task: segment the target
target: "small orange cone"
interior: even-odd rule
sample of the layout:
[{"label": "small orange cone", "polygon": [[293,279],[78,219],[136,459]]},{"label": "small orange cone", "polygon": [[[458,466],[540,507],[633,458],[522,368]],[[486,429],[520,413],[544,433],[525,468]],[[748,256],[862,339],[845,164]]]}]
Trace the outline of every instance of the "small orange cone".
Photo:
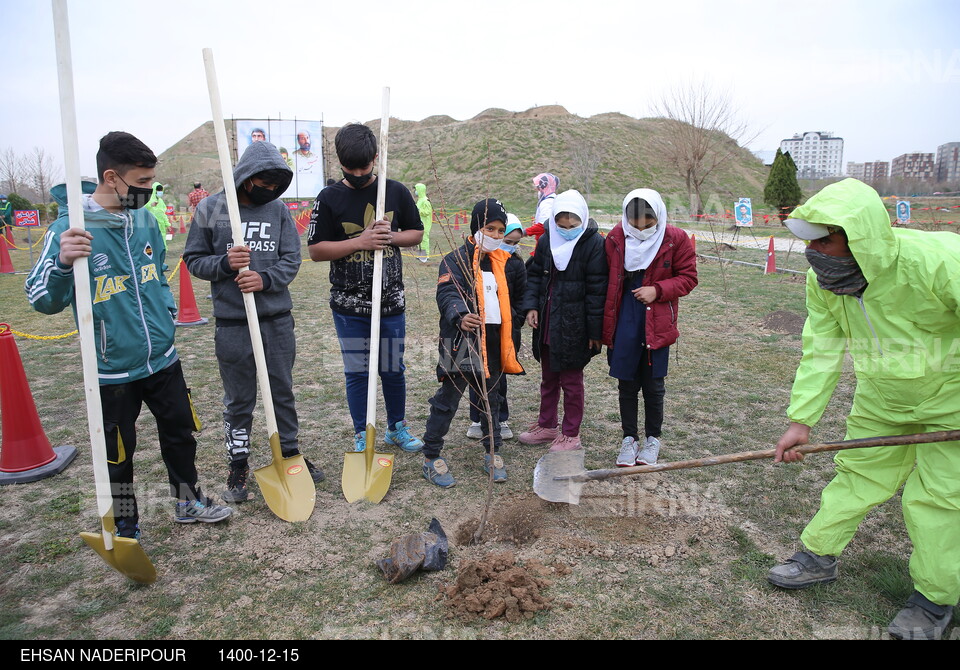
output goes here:
[{"label": "small orange cone", "polygon": [[0,273],[14,273],[14,269],[10,255],[7,247],[7,243],[5,242],[0,245]]},{"label": "small orange cone", "polygon": [[0,445],[0,485],[36,481],[63,471],[77,455],[74,446],[63,446],[53,449],[42,428],[12,331],[8,324],[0,324],[0,417],[3,429],[2,445]]},{"label": "small orange cone", "polygon": [[178,318],[175,322],[175,326],[185,326],[202,325],[208,323],[207,319],[201,317],[197,305],[189,272],[187,270],[181,259],[180,276],[180,285]]},{"label": "small orange cone", "polygon": [[774,237],[770,236],[769,240],[767,260],[765,270],[765,274],[776,273],[776,268],[774,244]]},{"label": "small orange cone", "polygon": [[184,235],[187,231],[186,232],[184,217],[181,215],[179,218],[180,227],[179,228],[179,233]]},{"label": "small orange cone", "polygon": [[15,245],[12,229],[13,226],[7,225],[4,230],[5,237],[8,248],[16,248]]},{"label": "small orange cone", "polygon": [[695,234],[690,234],[690,238],[695,256],[696,254],[696,239]]}]

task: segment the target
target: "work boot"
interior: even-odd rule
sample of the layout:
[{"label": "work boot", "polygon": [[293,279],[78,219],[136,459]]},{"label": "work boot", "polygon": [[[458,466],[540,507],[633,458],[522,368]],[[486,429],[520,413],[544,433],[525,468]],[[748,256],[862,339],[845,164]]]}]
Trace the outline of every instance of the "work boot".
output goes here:
[{"label": "work boot", "polygon": [[891,636],[898,639],[913,640],[939,640],[952,619],[953,613],[953,607],[933,603],[920,593],[915,590],[908,600],[906,605],[896,616],[888,627],[888,631]]},{"label": "work boot", "polygon": [[834,556],[821,556],[809,551],[802,551],[796,553],[783,564],[772,568],[768,574],[768,581],[775,586],[786,589],[802,589],[816,584],[833,582],[838,577],[838,559]]},{"label": "work boot", "polygon": [[228,503],[236,503],[248,500],[247,480],[249,475],[249,468],[247,460],[231,462],[226,485],[228,489],[222,493],[221,498]]}]

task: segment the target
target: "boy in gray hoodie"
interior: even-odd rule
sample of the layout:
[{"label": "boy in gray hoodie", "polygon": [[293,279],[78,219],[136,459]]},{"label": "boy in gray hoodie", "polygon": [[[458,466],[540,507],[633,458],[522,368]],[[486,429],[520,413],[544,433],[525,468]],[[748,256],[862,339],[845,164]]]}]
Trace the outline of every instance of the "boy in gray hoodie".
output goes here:
[{"label": "boy in gray hoodie", "polygon": [[[285,204],[278,199],[290,184],[293,174],[274,145],[264,141],[250,144],[233,170],[245,242],[244,246],[234,246],[225,195],[222,191],[200,202],[193,217],[183,256],[187,268],[197,278],[210,281],[216,322],[215,349],[224,388],[224,432],[230,467],[224,501],[241,502],[248,498],[246,483],[249,473],[250,433],[257,392],[256,366],[247,325],[242,293],[254,293],[283,456],[288,457],[299,454],[298,427],[292,378],[296,349],[292,301],[288,287],[296,276],[301,262],[301,245],[296,226]],[[323,472],[307,460],[308,468],[315,483],[324,480]]]}]

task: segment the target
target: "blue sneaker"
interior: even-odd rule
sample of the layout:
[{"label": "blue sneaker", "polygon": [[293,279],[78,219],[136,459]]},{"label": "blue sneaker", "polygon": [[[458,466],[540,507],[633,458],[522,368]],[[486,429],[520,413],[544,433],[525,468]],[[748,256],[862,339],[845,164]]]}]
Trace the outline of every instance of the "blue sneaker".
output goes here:
[{"label": "blue sneaker", "polygon": [[[496,483],[501,483],[507,481],[507,474],[504,462],[499,453],[493,455],[493,464],[494,472],[493,481]],[[484,453],[484,464],[483,469],[485,474],[489,474],[490,469],[491,457],[489,453]]]},{"label": "blue sneaker", "polygon": [[361,452],[365,451],[366,445],[366,434],[364,430],[355,434],[355,452]]},{"label": "blue sneaker", "polygon": [[175,522],[184,524],[197,522],[212,523],[223,521],[232,515],[232,508],[215,504],[209,497],[203,500],[177,501],[175,508]]},{"label": "blue sneaker", "polygon": [[423,441],[410,433],[406,421],[396,422],[393,430],[388,429],[384,441],[387,446],[392,446],[397,447],[406,452],[414,453],[421,451],[424,445]]},{"label": "blue sneaker", "polygon": [[141,536],[141,532],[138,523],[133,519],[129,517],[120,517],[115,519],[115,529],[114,533],[116,537],[121,537],[139,540]]},{"label": "blue sneaker", "polygon": [[440,457],[435,459],[425,459],[423,467],[423,474],[426,479],[432,483],[442,488],[449,488],[454,486],[456,482],[449,469],[445,461]]}]

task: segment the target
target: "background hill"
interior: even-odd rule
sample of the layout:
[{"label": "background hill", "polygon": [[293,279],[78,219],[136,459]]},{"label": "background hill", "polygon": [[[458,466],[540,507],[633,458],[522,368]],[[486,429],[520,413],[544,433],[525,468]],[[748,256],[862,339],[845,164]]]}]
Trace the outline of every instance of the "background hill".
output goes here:
[{"label": "background hill", "polygon": [[[662,192],[671,210],[686,209],[689,203],[683,181],[653,147],[662,140],[663,119],[638,119],[613,112],[582,119],[559,106],[544,106],[516,113],[492,107],[463,122],[439,114],[416,122],[391,118],[388,175],[408,185],[423,181],[436,208],[443,199],[448,211],[470,207],[474,201],[487,196],[499,197],[509,210],[526,217],[532,214],[536,203],[530,179],[539,172],[549,171],[561,177],[561,189],[576,188],[589,196],[590,207],[598,214],[618,212],[623,196],[632,188],[651,187]],[[185,202],[185,195],[198,179],[213,193],[221,187],[212,122],[205,123],[159,156],[158,178],[168,185],[167,193]],[[729,209],[737,197],[753,197],[758,208],[767,170],[747,149],[736,147],[733,159],[710,177],[703,192],[706,211]],[[332,144],[337,127],[324,129],[323,147],[328,175],[338,179],[341,175]],[[379,134],[380,119],[366,123]],[[232,123],[228,120],[228,134],[232,134]]]}]

